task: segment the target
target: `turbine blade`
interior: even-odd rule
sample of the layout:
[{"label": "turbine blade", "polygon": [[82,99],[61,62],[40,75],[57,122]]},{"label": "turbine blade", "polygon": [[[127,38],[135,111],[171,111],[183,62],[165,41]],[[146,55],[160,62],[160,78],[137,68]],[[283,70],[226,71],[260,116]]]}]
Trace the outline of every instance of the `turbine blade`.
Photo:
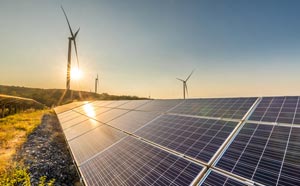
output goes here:
[{"label": "turbine blade", "polygon": [[74,37],[74,35],[71,28],[69,21],[65,12],[63,8],[63,6],[61,6],[61,8],[64,14],[68,24],[69,30],[70,28],[71,36]]},{"label": "turbine blade", "polygon": [[183,82],[184,82],[184,80],[177,78],[176,79]]},{"label": "turbine blade", "polygon": [[75,32],[74,37],[75,40],[76,38],[76,37],[80,29],[80,26],[79,29]]},{"label": "turbine blade", "polygon": [[78,54],[76,42],[75,37],[73,41],[74,43],[74,45],[76,56],[78,68],[79,70],[79,63]]},{"label": "turbine blade", "polygon": [[188,80],[191,76],[193,74],[194,70],[190,73],[190,74],[185,81],[189,81]]}]

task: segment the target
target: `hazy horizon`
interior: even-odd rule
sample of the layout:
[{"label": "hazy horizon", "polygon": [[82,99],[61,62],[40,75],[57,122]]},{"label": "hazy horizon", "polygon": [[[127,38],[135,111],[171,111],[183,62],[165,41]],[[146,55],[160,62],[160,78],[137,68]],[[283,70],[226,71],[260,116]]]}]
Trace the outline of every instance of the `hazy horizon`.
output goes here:
[{"label": "hazy horizon", "polygon": [[[83,75],[80,81],[71,81],[71,89],[87,91],[94,91],[94,79],[98,72],[100,81],[99,93],[106,93],[118,95],[135,95],[140,97],[163,98],[182,98],[182,83],[175,78],[185,79],[194,68],[196,70],[188,82],[189,98],[206,97],[236,97],[259,96],[292,95],[300,95],[300,87],[295,86],[300,82],[299,70],[300,66],[300,25],[299,21],[300,15],[300,2],[294,1],[242,1],[238,0],[218,1],[203,0],[199,1],[139,1],[135,0],[121,1],[66,1],[56,0],[43,2],[36,0],[21,1],[14,0],[0,2],[0,42],[0,85],[22,86],[36,88],[55,88],[64,89],[66,81],[67,53],[69,32],[66,21],[59,6],[63,5],[74,31],[80,28],[77,41],[80,65]],[[76,65],[75,54],[72,50],[72,63]]]}]

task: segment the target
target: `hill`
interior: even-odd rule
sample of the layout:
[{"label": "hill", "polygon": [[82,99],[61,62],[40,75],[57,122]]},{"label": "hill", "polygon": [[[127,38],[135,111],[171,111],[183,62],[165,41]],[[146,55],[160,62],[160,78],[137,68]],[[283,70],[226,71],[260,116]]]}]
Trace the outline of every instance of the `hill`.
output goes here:
[{"label": "hill", "polygon": [[14,96],[29,98],[33,99],[39,102],[44,104],[49,107],[55,106],[71,102],[77,100],[75,101],[94,100],[123,100],[146,99],[144,98],[140,98],[136,96],[126,96],[124,95],[120,96],[114,95],[110,95],[106,93],[98,94],[90,92],[82,91],[75,91],[73,90],[67,91],[64,89],[47,89],[33,88],[14,86],[10,86],[0,85],[0,94],[4,94]]}]

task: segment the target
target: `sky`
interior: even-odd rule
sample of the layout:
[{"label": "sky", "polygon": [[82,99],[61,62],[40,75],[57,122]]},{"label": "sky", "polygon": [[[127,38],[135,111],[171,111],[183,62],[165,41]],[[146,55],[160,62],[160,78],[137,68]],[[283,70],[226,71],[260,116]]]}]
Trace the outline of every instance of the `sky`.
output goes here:
[{"label": "sky", "polygon": [[[269,96],[280,95],[300,95],[300,18],[300,1],[292,0],[223,0],[196,0],[192,1],[172,0],[51,0],[0,0],[0,85],[9,85],[42,88],[65,88],[66,80],[67,56],[69,31],[60,5],[64,7],[74,31],[80,28],[77,40],[80,68],[82,75],[81,80],[71,80],[71,89],[89,91],[94,91],[94,79],[99,74],[99,88],[98,92],[119,95],[134,95],[142,97],[161,98],[182,98],[182,83],[175,78],[185,79],[195,68],[195,70],[188,82],[188,98],[219,97]],[[75,68],[76,62],[73,49],[72,63]]]}]

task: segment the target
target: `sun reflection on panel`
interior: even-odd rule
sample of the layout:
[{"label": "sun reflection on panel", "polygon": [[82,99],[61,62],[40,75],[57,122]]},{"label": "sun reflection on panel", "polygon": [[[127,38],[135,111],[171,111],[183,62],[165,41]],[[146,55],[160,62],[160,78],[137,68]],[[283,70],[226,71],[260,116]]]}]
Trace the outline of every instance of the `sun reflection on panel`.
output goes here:
[{"label": "sun reflection on panel", "polygon": [[94,118],[96,115],[94,107],[90,104],[86,104],[83,106],[84,112],[85,110],[86,115],[92,118]]}]

